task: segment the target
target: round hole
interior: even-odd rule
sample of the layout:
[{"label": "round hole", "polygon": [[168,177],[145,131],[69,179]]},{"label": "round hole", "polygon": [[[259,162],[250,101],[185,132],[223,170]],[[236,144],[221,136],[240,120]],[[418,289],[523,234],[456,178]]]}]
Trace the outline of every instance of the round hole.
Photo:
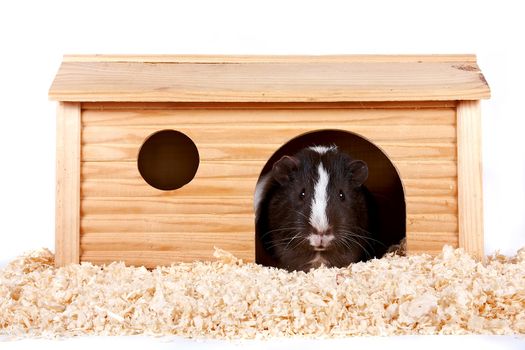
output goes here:
[{"label": "round hole", "polygon": [[138,155],[138,169],[141,175],[146,182],[153,187],[162,190],[174,190],[180,188],[190,182],[194,177],[198,168],[199,162],[199,154],[196,146],[192,140],[185,134],[174,130],[161,130],[151,135],[146,139],[141,148]]}]

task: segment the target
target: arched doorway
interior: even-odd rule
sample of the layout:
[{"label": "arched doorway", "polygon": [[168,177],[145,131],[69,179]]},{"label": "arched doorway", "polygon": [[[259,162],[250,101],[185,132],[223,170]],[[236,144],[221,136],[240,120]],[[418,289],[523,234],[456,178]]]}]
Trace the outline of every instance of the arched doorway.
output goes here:
[{"label": "arched doorway", "polygon": [[[406,236],[406,207],[403,186],[397,170],[386,154],[376,145],[359,135],[354,133],[342,130],[319,130],[304,134],[292,139],[280,147],[269,159],[260,173],[259,182],[271,170],[274,163],[285,155],[293,155],[304,148],[314,146],[337,146],[339,150],[367,163],[369,171],[368,179],[364,184],[372,195],[374,204],[374,212],[373,217],[376,237],[380,242],[374,248],[375,257],[381,257],[391,245],[397,244]],[[273,266],[273,257],[264,247],[264,241],[260,237],[264,235],[264,228],[256,216],[256,233],[255,237],[256,249],[256,262],[265,265]],[[256,190],[255,206],[264,205],[264,193]]]}]

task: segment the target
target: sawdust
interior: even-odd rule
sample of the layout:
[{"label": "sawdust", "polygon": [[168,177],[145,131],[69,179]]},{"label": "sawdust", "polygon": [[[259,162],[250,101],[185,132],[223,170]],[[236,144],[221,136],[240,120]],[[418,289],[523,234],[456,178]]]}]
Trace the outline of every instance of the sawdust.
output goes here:
[{"label": "sawdust", "polygon": [[521,249],[515,257],[493,256],[481,264],[460,250],[446,246],[438,257],[423,255],[405,257],[392,254],[384,258],[351,265],[347,268],[322,268],[306,273],[292,273],[242,262],[226,252],[219,250],[215,252],[216,261],[174,265],[150,271],[142,267],[126,267],[122,262],[100,267],[87,263],[59,268],[53,266],[53,254],[48,250],[40,250],[18,258],[0,271],[0,335],[21,336],[125,335],[136,334],[175,335],[196,338],[265,338],[278,336],[333,337],[362,335],[439,334],[525,334],[525,249]]}]

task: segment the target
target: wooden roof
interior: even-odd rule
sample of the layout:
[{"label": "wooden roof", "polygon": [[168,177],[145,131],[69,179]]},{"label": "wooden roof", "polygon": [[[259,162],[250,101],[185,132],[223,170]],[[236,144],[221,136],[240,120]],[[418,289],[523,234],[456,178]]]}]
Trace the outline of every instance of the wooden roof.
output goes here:
[{"label": "wooden roof", "polygon": [[470,100],[490,98],[490,90],[478,66],[474,55],[431,55],[417,56],[413,55],[395,56],[386,55],[300,56],[183,56],[163,55],[149,56],[127,55],[78,55],[65,57],[49,91],[49,97],[54,100],[65,101],[176,102],[318,102]]}]

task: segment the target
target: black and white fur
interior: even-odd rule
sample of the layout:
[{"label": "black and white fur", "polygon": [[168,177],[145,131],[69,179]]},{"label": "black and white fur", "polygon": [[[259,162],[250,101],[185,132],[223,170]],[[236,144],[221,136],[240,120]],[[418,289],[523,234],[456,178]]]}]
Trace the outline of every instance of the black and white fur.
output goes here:
[{"label": "black and white fur", "polygon": [[257,235],[264,249],[273,259],[273,265],[290,271],[297,270],[307,271],[322,265],[340,267],[369,258],[372,250],[373,236],[370,232],[369,215],[369,205],[370,197],[363,184],[368,176],[368,168],[365,162],[354,159],[345,153],[338,151],[337,146],[313,146],[302,150],[293,156],[284,156],[274,164],[271,171],[261,178],[256,188],[255,203]]}]

